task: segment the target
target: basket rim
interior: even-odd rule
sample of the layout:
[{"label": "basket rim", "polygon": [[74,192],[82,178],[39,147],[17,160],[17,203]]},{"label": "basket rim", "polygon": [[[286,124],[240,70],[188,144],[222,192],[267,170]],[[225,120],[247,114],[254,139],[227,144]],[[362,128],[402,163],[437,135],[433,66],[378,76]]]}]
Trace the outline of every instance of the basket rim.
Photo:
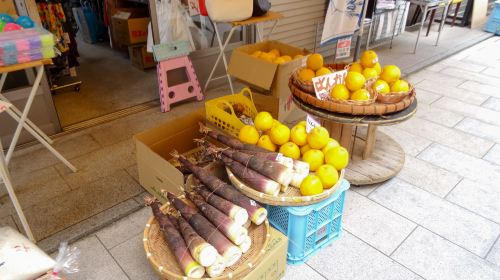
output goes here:
[{"label": "basket rim", "polygon": [[[146,257],[150,263],[156,273],[160,276],[168,279],[191,280],[196,278],[191,278],[184,275],[180,275],[172,272],[159,265],[157,261],[149,251],[149,240],[148,238],[151,226],[156,220],[154,216],[155,215],[151,215],[147,222],[147,223],[143,232],[143,247],[146,253]],[[265,233],[264,242],[261,250],[257,254],[255,258],[256,259],[255,263],[247,262],[249,263],[240,264],[240,267],[236,270],[234,274],[232,273],[227,276],[222,276],[211,278],[203,278],[201,279],[222,280],[227,280],[235,278],[233,277],[238,277],[242,274],[247,272],[260,263],[267,252],[266,249],[270,240],[270,226],[269,221],[266,217],[265,222],[256,227],[265,227]],[[171,207],[169,203],[165,203],[161,208],[162,212],[167,208]],[[254,242],[252,239],[252,245]]]},{"label": "basket rim", "polygon": [[259,202],[266,204],[277,206],[305,206],[317,203],[322,201],[328,198],[337,191],[337,190],[342,184],[344,178],[345,172],[345,168],[340,171],[339,177],[337,182],[335,185],[319,194],[310,196],[286,196],[281,194],[281,193],[276,196],[271,195],[260,192],[248,186],[240,180],[237,177],[229,168],[225,167],[226,171],[231,182],[234,186],[244,194],[249,197]]}]

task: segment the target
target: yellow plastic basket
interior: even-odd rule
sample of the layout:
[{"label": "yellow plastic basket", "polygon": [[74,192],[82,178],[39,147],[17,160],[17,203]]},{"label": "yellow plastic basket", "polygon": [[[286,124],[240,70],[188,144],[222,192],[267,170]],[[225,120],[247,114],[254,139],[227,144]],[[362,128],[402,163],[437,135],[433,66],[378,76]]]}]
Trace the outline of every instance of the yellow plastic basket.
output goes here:
[{"label": "yellow plastic basket", "polygon": [[206,115],[207,120],[226,132],[236,137],[237,137],[241,128],[245,125],[237,116],[233,107],[233,105],[237,103],[242,105],[244,108],[243,114],[253,119],[258,113],[253,101],[252,93],[249,88],[243,88],[240,93],[228,95],[211,100],[210,100],[205,103]]}]

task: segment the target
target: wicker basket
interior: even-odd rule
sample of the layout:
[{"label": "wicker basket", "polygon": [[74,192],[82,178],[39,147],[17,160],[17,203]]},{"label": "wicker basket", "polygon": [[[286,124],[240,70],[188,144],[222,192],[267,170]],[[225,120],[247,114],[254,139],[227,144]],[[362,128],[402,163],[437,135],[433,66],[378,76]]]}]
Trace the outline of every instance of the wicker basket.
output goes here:
[{"label": "wicker basket", "polygon": [[[313,94],[315,93],[315,90],[312,81],[302,81],[298,76],[298,72],[306,67],[302,67],[295,70],[292,75],[294,79],[295,84],[301,89],[306,92]],[[324,66],[328,68],[333,71],[337,71],[345,69],[347,66],[347,64],[325,64]]]},{"label": "wicker basket", "polygon": [[[174,280],[181,280],[192,279],[185,276],[178,264],[175,257],[166,244],[158,223],[154,217],[151,217],[146,225],[143,238],[144,248],[148,259],[150,263],[159,276],[165,279]],[[237,263],[232,266],[227,268],[221,276],[215,278],[211,278],[206,274],[204,279],[224,280],[229,279],[239,279],[259,263],[266,252],[267,244],[270,238],[269,227],[269,223],[267,219],[264,223],[258,226],[251,224],[248,229],[248,233],[252,240],[252,246],[241,258]],[[174,208],[165,204],[161,209],[164,213],[175,212]]]},{"label": "wicker basket", "polygon": [[413,84],[409,82],[409,85],[410,89],[406,92],[391,92],[384,94],[378,93],[377,100],[378,102],[388,104],[398,103],[399,102],[408,96],[413,95],[415,95],[415,89]]}]

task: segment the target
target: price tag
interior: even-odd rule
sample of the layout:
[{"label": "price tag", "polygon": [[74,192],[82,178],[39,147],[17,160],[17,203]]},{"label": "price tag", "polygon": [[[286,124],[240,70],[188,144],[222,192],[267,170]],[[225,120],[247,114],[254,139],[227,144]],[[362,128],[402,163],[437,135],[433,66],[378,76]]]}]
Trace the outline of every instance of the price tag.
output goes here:
[{"label": "price tag", "polygon": [[5,102],[4,101],[0,101],[0,113],[5,111],[11,107],[12,105],[11,103]]},{"label": "price tag", "polygon": [[313,128],[321,126],[320,122],[315,118],[312,115],[311,117],[308,113],[306,120],[306,132],[309,133]]},{"label": "price tag", "polygon": [[337,40],[337,45],[335,57],[336,59],[345,58],[346,58],[350,56],[350,52],[351,46],[352,36],[350,36],[348,37]]},{"label": "price tag", "polygon": [[337,71],[323,76],[315,77],[312,79],[317,99],[323,100],[328,99],[329,94],[335,85],[338,84],[344,83],[345,78],[347,74],[347,70]]}]

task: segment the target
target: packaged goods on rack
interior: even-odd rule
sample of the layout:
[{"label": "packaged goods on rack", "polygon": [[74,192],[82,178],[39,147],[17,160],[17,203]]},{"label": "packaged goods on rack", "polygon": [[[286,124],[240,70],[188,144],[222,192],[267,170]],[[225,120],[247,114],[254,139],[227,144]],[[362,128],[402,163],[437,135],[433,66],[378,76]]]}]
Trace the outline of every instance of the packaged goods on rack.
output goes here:
[{"label": "packaged goods on rack", "polygon": [[0,66],[3,66],[43,59],[49,59],[55,56],[54,45],[55,43],[53,35],[43,28],[32,28],[28,29],[24,29],[16,31],[6,32],[0,33]]}]

